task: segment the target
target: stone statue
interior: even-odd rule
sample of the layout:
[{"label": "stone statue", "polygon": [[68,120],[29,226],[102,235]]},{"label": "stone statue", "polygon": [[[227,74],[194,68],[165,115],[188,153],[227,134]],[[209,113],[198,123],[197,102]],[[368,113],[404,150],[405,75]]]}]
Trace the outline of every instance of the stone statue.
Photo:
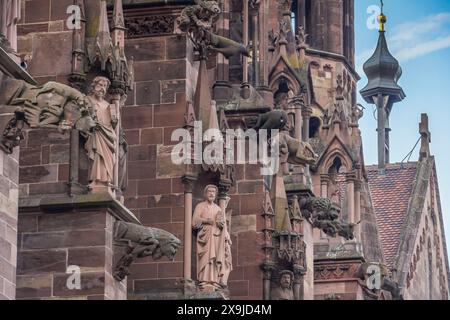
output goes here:
[{"label": "stone statue", "polygon": [[14,117],[6,126],[0,139],[0,146],[6,153],[12,153],[14,148],[20,144],[20,140],[23,139],[22,130],[26,124],[32,128],[54,128],[63,131],[72,129],[76,129],[85,134],[89,134],[94,127],[95,123],[90,114],[83,94],[75,89],[63,84],[54,82],[49,82],[42,86],[37,86],[29,84],[24,81],[11,78],[0,72],[0,105],[4,105],[17,106]]},{"label": "stone statue", "polygon": [[258,117],[257,123],[253,129],[258,130],[264,129],[267,130],[279,130],[283,128],[287,125],[288,121],[288,117],[286,112],[282,110],[274,110],[263,114]]},{"label": "stone statue", "polygon": [[17,50],[17,25],[21,17],[21,0],[0,0],[0,34],[5,36],[9,43],[12,49],[15,51]]},{"label": "stone statue", "polygon": [[217,35],[212,32],[214,21],[222,11],[218,2],[213,0],[195,0],[195,5],[188,6],[183,9],[180,16],[177,19],[178,33],[186,32],[192,41],[196,50],[206,59],[206,51],[209,50],[215,51],[220,53],[228,59],[232,56],[237,55],[241,55],[249,56],[249,51],[247,47],[228,38],[222,37]]},{"label": "stone statue", "polygon": [[136,224],[118,221],[115,225],[114,237],[115,245],[125,247],[126,251],[116,265],[114,271],[114,278],[119,281],[121,281],[130,274],[129,268],[136,259],[152,256],[155,261],[165,256],[170,260],[173,260],[181,244],[180,240],[170,233],[160,229],[147,227]]},{"label": "stone statue", "polygon": [[279,285],[272,289],[271,294],[271,299],[274,300],[294,300],[293,288],[293,284],[294,276],[293,272],[288,270],[285,270],[281,272],[280,273]]},{"label": "stone statue", "polygon": [[114,168],[116,164],[116,157],[118,138],[115,129],[118,123],[117,113],[114,105],[112,105],[104,99],[110,85],[110,81],[104,77],[96,77],[93,81],[91,85],[90,91],[87,97],[91,110],[92,115],[96,122],[96,126],[93,133],[89,135],[85,147],[91,162],[90,172],[89,176],[90,186],[92,190],[107,187],[114,187]]},{"label": "stone statue", "polygon": [[214,203],[217,197],[218,189],[215,185],[208,185],[204,190],[204,196],[205,200],[197,205],[194,211],[193,220],[193,229],[197,231],[197,279],[199,283],[200,290],[209,291],[216,291],[222,289],[226,284],[221,281],[224,275],[225,265],[231,262],[226,255],[231,253],[230,248],[229,236],[227,233],[225,215],[219,206]]},{"label": "stone statue", "polygon": [[290,135],[289,131],[282,130],[279,134],[280,152],[281,159],[280,163],[286,162],[290,164],[299,165],[314,165],[318,157],[311,146],[308,142],[303,142],[299,140],[294,138]]},{"label": "stone statue", "polygon": [[187,31],[191,28],[199,27],[207,29],[212,29],[213,19],[222,12],[217,1],[199,0],[195,0],[196,5],[188,6],[181,12],[181,16],[178,18],[177,22],[179,26],[182,31]]}]

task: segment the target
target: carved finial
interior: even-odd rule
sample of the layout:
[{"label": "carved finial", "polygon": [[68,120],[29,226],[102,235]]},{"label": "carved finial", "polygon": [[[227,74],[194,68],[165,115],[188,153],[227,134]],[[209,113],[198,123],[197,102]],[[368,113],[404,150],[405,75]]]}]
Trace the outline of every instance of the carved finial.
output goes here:
[{"label": "carved finial", "polygon": [[101,3],[99,26],[96,42],[97,46],[97,50],[98,50],[101,57],[102,69],[103,71],[106,67],[107,56],[110,51],[111,45],[112,45],[107,13],[107,4],[105,0],[102,0]]},{"label": "carved finial", "polygon": [[122,0],[115,0],[114,10],[113,21],[113,30],[116,29],[125,29],[124,17],[123,10]]},{"label": "carved finial", "polygon": [[380,27],[379,31],[381,32],[385,32],[385,25],[387,22],[387,17],[383,14],[384,4],[383,0],[380,0],[381,9],[381,13],[378,17],[378,21],[380,25]]},{"label": "carved finial", "polygon": [[429,157],[430,153],[431,134],[429,130],[429,124],[428,115],[426,114],[422,114],[421,116],[421,120],[419,128],[421,139],[420,160],[421,160]]}]

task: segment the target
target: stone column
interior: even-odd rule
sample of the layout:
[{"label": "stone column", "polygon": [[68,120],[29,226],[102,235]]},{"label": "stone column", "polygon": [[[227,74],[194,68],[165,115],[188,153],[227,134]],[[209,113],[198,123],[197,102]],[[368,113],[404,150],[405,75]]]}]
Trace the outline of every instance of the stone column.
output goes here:
[{"label": "stone column", "polygon": [[192,176],[184,176],[182,179],[185,188],[184,195],[184,202],[185,212],[184,221],[185,219],[184,228],[184,252],[183,275],[185,280],[192,280],[191,264],[192,266],[192,227],[193,205],[193,191],[194,185],[196,178]]},{"label": "stone column", "polygon": [[[19,166],[18,160],[19,156],[19,148],[15,148],[13,154],[7,154],[4,150],[0,148],[0,300],[14,300],[16,292],[16,277],[17,255],[17,232],[18,210],[18,200]],[[15,107],[0,106],[0,133],[2,133],[6,124],[14,115]]]},{"label": "stone column", "polygon": [[253,84],[255,88],[259,86],[260,74],[258,57],[259,47],[259,27],[258,23],[259,17],[260,2],[255,0],[250,0],[250,4],[249,8],[252,21],[253,32],[252,36],[253,58]]},{"label": "stone column", "polygon": [[303,267],[300,267],[294,266],[294,282],[293,286],[294,300],[304,300],[302,287],[303,287],[304,274],[305,274]]},{"label": "stone column", "polygon": [[[229,81],[229,60],[221,54],[217,54],[217,60],[216,81],[213,87],[213,95],[214,99],[218,104],[223,103],[229,101],[232,97],[232,89],[231,85]],[[218,35],[226,38],[230,38],[230,23],[229,19],[230,13],[230,5],[229,0],[223,0],[222,3],[222,12],[219,16],[219,19],[216,24],[217,30]]]},{"label": "stone column", "polygon": [[330,180],[330,176],[327,174],[323,174],[319,177],[321,177],[321,197],[324,198],[328,198],[328,187]]},{"label": "stone column", "polygon": [[[361,221],[361,189],[362,185],[360,181],[356,179],[354,189],[355,187],[355,223],[357,223]],[[361,224],[358,224],[355,228],[355,234],[358,241],[361,241]]]},{"label": "stone column", "polygon": [[312,113],[312,108],[308,106],[303,106],[302,108],[303,126],[303,130],[302,137],[304,142],[308,142],[309,141],[309,137],[310,125],[309,127],[310,120]]},{"label": "stone column", "polygon": [[[243,2],[243,9],[242,13],[243,19],[243,45],[247,47],[249,43],[249,1],[245,0]],[[248,81],[248,58],[244,55],[242,56],[243,62],[242,61],[243,67],[243,83],[247,83]]]},{"label": "stone column", "polygon": [[346,184],[347,202],[348,222],[353,223],[355,223],[355,186],[356,176],[354,172],[350,172],[352,173],[347,173],[346,178]]}]

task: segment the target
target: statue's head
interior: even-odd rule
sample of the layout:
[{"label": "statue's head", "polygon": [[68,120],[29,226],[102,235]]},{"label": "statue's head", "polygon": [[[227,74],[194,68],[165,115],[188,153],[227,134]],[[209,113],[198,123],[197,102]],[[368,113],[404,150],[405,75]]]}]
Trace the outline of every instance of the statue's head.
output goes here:
[{"label": "statue's head", "polygon": [[205,187],[204,192],[204,197],[208,202],[212,203],[216,200],[218,193],[218,188],[214,185],[209,185]]},{"label": "statue's head", "polygon": [[108,91],[109,87],[111,83],[109,79],[105,77],[99,76],[95,77],[91,84],[89,91],[89,95],[93,95],[98,99],[103,99],[106,95]]},{"label": "statue's head", "polygon": [[280,287],[283,289],[291,289],[294,277],[293,271],[285,270],[281,272],[280,273]]},{"label": "statue's head", "polygon": [[157,260],[165,256],[170,260],[173,260],[181,244],[180,240],[172,234],[162,229],[152,228],[155,238],[159,243],[155,250],[153,250],[152,257]]}]

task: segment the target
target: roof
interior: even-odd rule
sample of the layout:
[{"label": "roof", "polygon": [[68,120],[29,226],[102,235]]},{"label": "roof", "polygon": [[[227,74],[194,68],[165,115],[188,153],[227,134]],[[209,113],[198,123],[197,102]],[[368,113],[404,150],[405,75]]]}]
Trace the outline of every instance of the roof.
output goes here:
[{"label": "roof", "polygon": [[386,265],[390,268],[393,268],[395,263],[398,249],[400,244],[402,228],[406,218],[417,172],[418,162],[411,162],[400,164],[388,164],[384,175],[380,175],[377,166],[366,166],[373,204],[377,219],[381,244]]}]

